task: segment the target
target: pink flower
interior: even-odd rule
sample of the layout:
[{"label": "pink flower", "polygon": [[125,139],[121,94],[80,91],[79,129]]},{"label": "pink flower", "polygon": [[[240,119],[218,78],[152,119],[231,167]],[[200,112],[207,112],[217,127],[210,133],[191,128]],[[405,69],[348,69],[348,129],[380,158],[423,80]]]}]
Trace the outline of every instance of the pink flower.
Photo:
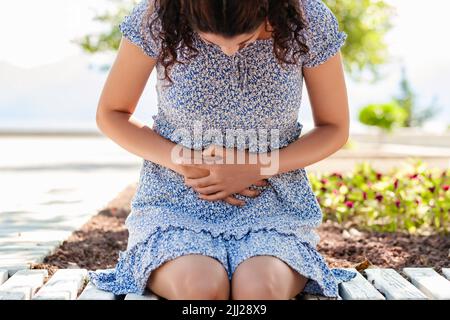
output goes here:
[{"label": "pink flower", "polygon": [[353,208],[354,205],[352,201],[346,201],[345,204],[348,208]]},{"label": "pink flower", "polygon": [[334,189],[333,192],[334,194],[338,194],[340,192],[336,189]]},{"label": "pink flower", "polygon": [[416,199],[415,202],[418,206],[420,204],[420,200],[418,199]]},{"label": "pink flower", "polygon": [[328,180],[324,178],[320,180],[322,184],[327,184],[328,182]]},{"label": "pink flower", "polygon": [[416,179],[418,176],[417,172],[416,174],[410,175],[409,178],[412,179]]}]

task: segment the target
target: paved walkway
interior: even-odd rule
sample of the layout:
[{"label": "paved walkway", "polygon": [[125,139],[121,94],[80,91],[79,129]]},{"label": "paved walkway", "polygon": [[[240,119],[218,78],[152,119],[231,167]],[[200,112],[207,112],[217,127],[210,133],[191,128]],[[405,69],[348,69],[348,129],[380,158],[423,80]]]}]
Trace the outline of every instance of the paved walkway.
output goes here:
[{"label": "paved walkway", "polygon": [[0,192],[1,203],[0,208],[0,266],[9,270],[22,269],[31,263],[39,262],[54,249],[75,230],[77,230],[128,185],[138,179],[141,160],[123,150],[104,138],[47,139],[9,139],[1,138],[0,143],[2,154],[0,161],[0,173],[1,177]]}]

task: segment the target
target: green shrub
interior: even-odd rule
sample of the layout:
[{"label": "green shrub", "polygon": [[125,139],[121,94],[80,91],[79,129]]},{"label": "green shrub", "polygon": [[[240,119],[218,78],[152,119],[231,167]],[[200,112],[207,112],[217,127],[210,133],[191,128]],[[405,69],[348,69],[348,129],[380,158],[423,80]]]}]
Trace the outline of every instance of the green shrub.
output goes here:
[{"label": "green shrub", "polygon": [[359,113],[359,121],[365,125],[378,127],[384,131],[391,132],[397,127],[401,127],[407,117],[407,112],[403,109],[395,102],[389,102],[391,103],[379,104],[371,104],[361,109]]},{"label": "green shrub", "polygon": [[393,168],[390,172],[383,174],[377,171],[367,162],[358,163],[353,172],[342,174],[337,172],[308,174],[315,194],[324,214],[324,220],[332,220],[340,223],[350,221],[365,229],[387,232],[402,231],[421,234],[439,233],[448,234],[450,227],[449,223],[450,209],[450,169],[428,169],[420,159],[413,159],[409,158],[402,168]]}]

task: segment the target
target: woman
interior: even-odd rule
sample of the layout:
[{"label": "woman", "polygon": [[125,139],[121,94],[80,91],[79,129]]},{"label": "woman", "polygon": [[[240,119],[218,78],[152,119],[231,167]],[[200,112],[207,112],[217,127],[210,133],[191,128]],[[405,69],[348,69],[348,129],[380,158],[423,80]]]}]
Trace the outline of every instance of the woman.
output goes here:
[{"label": "woman", "polygon": [[[132,202],[132,210],[126,221],[129,237],[127,250],[120,253],[116,268],[90,272],[90,278],[97,287],[119,294],[144,292],[146,288],[167,299],[291,299],[302,291],[337,298],[339,282],[351,279],[355,273],[339,269],[330,270],[316,248],[319,238],[314,229],[322,222],[322,213],[303,167],[326,158],[344,145],[348,138],[349,126],[348,103],[340,53],[346,35],[339,31],[336,18],[321,0],[142,0],[119,25],[123,36],[116,60],[111,70],[100,99],[97,114],[97,125],[104,134],[130,152],[144,158],[138,187]],[[154,66],[157,70],[158,113],[152,130],[131,117]],[[304,79],[308,90],[316,127],[299,139],[302,127],[297,121]]]}]

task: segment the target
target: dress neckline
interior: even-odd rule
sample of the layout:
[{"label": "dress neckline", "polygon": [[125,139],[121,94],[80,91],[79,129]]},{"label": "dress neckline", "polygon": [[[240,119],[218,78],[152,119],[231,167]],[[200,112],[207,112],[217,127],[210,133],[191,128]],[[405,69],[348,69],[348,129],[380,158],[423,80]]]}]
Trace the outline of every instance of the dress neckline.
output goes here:
[{"label": "dress neckline", "polygon": [[264,39],[257,39],[253,42],[245,47],[237,51],[233,56],[229,56],[224,53],[223,52],[219,47],[213,44],[209,44],[203,41],[200,37],[197,32],[194,32],[194,38],[199,44],[204,46],[206,48],[212,48],[212,49],[221,53],[225,56],[229,58],[233,58],[234,56],[239,55],[255,47],[259,44],[263,44],[265,45],[273,42],[273,37],[268,38]]}]

